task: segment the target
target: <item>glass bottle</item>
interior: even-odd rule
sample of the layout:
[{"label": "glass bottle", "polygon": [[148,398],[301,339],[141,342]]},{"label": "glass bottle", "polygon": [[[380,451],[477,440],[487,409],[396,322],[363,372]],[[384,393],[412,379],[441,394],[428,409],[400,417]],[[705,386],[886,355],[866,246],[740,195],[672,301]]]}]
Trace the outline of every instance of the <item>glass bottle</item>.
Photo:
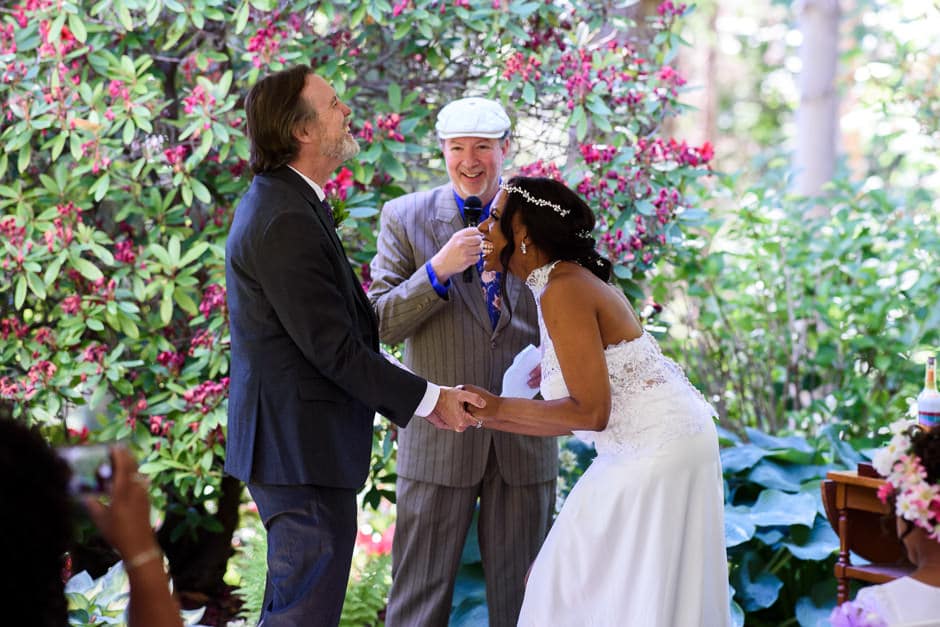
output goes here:
[{"label": "glass bottle", "polygon": [[918,420],[919,424],[925,427],[930,428],[940,425],[940,393],[937,389],[936,372],[936,360],[935,356],[930,356],[927,360],[925,371],[925,379],[924,388],[917,398]]}]

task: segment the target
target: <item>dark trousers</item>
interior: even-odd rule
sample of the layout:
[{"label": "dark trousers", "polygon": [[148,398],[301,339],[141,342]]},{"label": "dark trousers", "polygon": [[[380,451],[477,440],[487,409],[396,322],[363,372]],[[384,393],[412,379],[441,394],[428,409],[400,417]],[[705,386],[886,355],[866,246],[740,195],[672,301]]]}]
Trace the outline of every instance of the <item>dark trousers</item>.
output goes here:
[{"label": "dark trousers", "polygon": [[261,624],[266,627],[335,627],[339,622],[347,585],[357,528],[356,490],[303,485],[299,486],[268,485],[249,483],[248,489],[256,504],[267,533],[268,547],[267,554],[268,574],[264,605],[261,615]]}]

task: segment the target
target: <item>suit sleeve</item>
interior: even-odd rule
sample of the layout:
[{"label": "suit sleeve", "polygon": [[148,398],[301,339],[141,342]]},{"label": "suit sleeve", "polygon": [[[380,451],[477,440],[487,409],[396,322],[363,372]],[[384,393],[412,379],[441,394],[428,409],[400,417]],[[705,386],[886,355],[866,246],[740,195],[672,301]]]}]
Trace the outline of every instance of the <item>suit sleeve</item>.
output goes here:
[{"label": "suit sleeve", "polygon": [[390,363],[363,340],[355,331],[357,323],[346,304],[352,296],[341,289],[339,278],[350,271],[312,211],[279,214],[267,227],[261,238],[260,254],[266,256],[257,260],[261,286],[285,330],[307,359],[321,374],[352,396],[402,426],[407,424],[425,393],[426,381]]},{"label": "suit sleeve", "polygon": [[[428,216],[417,216],[418,208],[413,200],[397,202],[386,203],[381,215],[376,255],[371,264],[372,283],[367,294],[374,307],[379,321],[380,336],[383,342],[392,345],[400,343],[413,334],[419,326],[448,304],[447,300],[442,299],[433,288],[424,265],[433,253],[422,255],[417,242],[412,240],[418,236],[416,221]],[[405,226],[409,221],[412,228],[411,236]],[[433,248],[428,235],[429,244],[428,249]]]}]

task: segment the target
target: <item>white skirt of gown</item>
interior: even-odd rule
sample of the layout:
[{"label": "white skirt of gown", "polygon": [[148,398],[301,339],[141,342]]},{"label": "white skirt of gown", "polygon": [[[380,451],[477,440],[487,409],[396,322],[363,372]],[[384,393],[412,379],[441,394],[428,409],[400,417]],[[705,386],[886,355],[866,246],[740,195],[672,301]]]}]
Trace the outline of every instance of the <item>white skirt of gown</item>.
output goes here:
[{"label": "white skirt of gown", "polygon": [[728,575],[723,528],[723,485],[715,427],[711,424],[703,432],[669,442],[650,456],[599,455],[572,489],[532,567],[518,625],[526,627],[602,626],[671,627],[729,625]]}]

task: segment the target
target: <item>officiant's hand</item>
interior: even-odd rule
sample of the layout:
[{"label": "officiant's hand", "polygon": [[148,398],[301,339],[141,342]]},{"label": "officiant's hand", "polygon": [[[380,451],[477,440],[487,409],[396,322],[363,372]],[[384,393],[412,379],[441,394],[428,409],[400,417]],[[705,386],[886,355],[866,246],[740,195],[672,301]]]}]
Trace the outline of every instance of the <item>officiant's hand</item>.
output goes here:
[{"label": "officiant's hand", "polygon": [[439,428],[450,429],[461,432],[470,427],[477,427],[480,420],[471,415],[470,410],[485,409],[486,403],[483,397],[474,391],[458,388],[442,387],[439,399],[432,413],[427,418],[430,422]]},{"label": "officiant's hand", "polygon": [[451,276],[458,274],[478,261],[481,253],[482,233],[475,227],[468,227],[455,232],[448,241],[430,260],[432,267],[439,281],[444,284]]},{"label": "officiant's hand", "polygon": [[541,382],[541,364],[539,363],[530,371],[528,381],[527,379],[527,384],[530,388],[535,389],[539,389]]}]

